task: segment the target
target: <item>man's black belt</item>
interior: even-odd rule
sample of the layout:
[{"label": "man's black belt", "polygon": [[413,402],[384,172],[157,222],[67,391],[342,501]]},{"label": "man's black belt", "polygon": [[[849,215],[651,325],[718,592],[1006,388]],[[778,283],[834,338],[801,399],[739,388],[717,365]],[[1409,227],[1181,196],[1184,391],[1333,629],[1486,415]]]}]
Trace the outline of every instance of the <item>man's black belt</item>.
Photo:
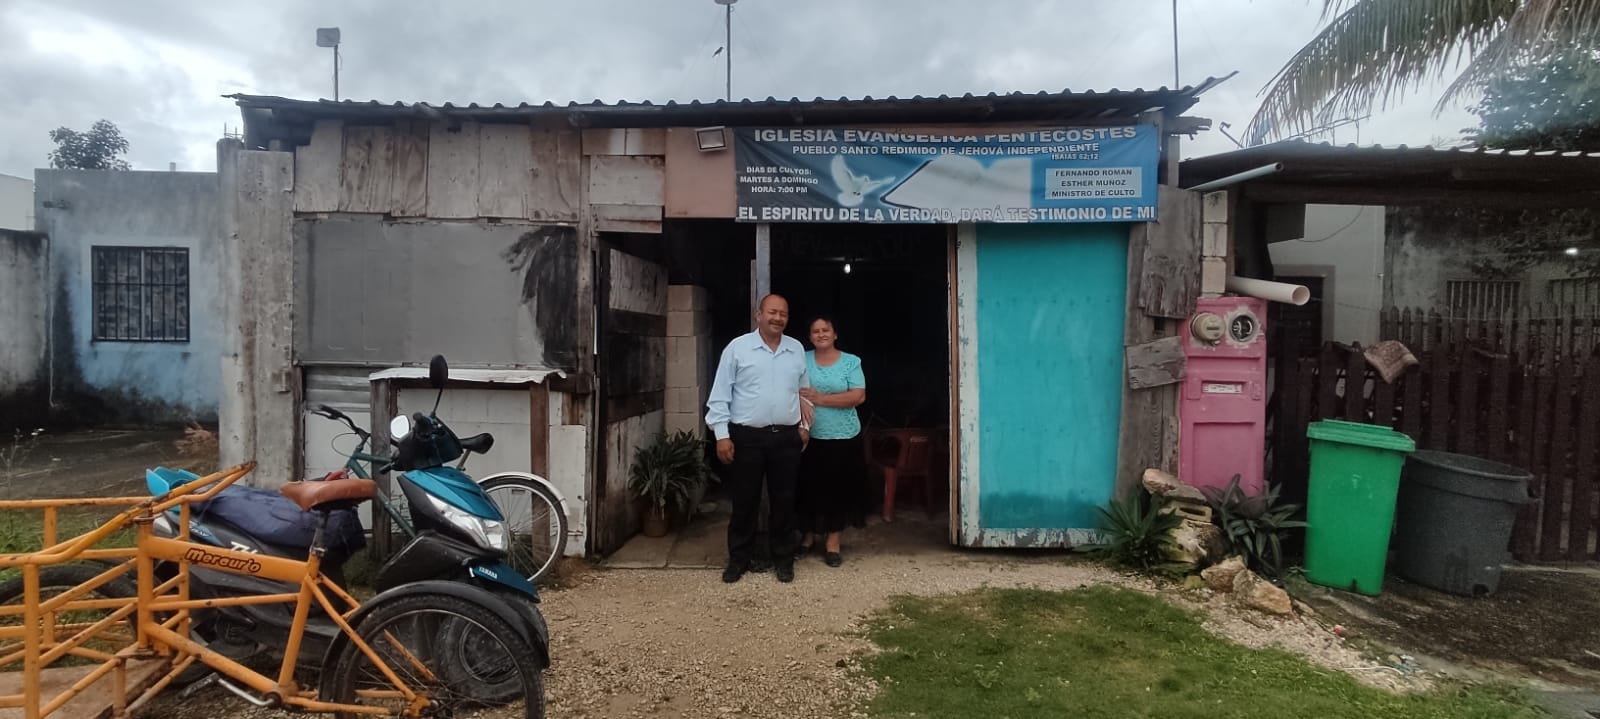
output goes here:
[{"label": "man's black belt", "polygon": [[750,426],[735,423],[730,425],[731,427],[754,432],[775,433],[781,432],[787,430],[794,430],[799,426],[795,424],[783,425]]}]

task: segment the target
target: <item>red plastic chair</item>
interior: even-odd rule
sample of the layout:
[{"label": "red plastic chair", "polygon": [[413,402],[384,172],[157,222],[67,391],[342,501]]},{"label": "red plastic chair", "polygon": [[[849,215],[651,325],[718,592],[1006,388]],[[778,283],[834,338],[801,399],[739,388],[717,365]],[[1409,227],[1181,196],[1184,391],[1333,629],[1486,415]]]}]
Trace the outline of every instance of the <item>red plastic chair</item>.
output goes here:
[{"label": "red plastic chair", "polygon": [[949,455],[942,439],[944,435],[942,430],[919,428],[877,430],[870,434],[866,444],[869,464],[880,469],[884,479],[884,497],[882,515],[885,522],[893,522],[897,491],[903,481],[913,481],[909,486],[918,493],[930,518],[934,517],[938,485],[944,477],[946,468],[936,458]]}]

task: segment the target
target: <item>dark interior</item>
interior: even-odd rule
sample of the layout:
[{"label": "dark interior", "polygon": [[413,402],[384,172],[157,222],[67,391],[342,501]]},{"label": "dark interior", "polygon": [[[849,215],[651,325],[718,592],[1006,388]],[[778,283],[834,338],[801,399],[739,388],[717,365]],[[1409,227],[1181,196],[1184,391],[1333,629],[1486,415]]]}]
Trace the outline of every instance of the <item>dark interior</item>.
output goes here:
[{"label": "dark interior", "polygon": [[[864,426],[870,429],[898,427],[946,428],[949,422],[948,227],[937,225],[855,225],[775,224],[771,227],[772,289],[790,301],[791,319],[787,333],[810,349],[808,323],[819,314],[833,317],[841,349],[861,356],[869,390],[867,403],[860,408]],[[725,221],[677,220],[666,223],[665,258],[672,284],[695,284],[708,288],[711,296],[714,355],[734,338],[751,330],[750,269],[754,254],[755,225]]]},{"label": "dark interior", "polygon": [[859,410],[865,427],[871,429],[909,427],[946,427],[949,420],[949,385],[947,227],[933,225],[774,225],[772,229],[772,288],[790,301],[791,319],[788,333],[810,348],[809,323],[819,315],[833,318],[841,349],[861,357],[868,388],[868,400]]}]

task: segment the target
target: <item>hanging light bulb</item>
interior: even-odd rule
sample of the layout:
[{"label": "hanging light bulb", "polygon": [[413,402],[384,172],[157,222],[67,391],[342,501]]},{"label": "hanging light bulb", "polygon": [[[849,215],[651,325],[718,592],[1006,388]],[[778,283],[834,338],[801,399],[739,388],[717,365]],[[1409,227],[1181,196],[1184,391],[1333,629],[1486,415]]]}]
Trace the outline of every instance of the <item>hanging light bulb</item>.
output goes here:
[{"label": "hanging light bulb", "polygon": [[846,274],[850,274],[852,270],[851,264],[848,262],[846,262],[843,267],[843,272]]}]

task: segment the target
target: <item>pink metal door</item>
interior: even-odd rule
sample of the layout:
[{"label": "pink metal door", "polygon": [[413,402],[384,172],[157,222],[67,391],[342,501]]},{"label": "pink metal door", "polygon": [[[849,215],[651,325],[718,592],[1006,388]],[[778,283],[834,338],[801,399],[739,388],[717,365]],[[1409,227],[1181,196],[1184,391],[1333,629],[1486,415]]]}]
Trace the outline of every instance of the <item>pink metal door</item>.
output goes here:
[{"label": "pink metal door", "polygon": [[1266,373],[1265,300],[1247,297],[1200,299],[1184,339],[1186,370],[1180,406],[1180,479],[1191,486],[1225,488],[1235,474],[1241,475],[1241,488],[1250,495],[1264,491],[1264,464]]}]

